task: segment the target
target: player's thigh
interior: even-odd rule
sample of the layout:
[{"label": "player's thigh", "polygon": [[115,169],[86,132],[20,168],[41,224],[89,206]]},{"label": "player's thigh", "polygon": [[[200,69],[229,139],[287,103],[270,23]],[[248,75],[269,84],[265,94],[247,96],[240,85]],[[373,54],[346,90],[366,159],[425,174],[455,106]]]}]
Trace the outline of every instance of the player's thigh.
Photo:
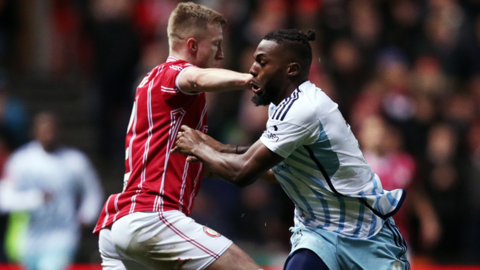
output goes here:
[{"label": "player's thigh", "polygon": [[309,270],[313,269],[318,270],[330,270],[327,266],[319,256],[314,252],[308,249],[299,249],[294,252],[286,261],[284,269],[287,270]]},{"label": "player's thigh", "polygon": [[103,270],[142,270],[147,268],[133,261],[131,261],[123,257],[116,251],[115,246],[113,242],[110,229],[101,229],[99,237],[99,249],[102,261],[102,266]]},{"label": "player's thigh", "polygon": [[406,257],[406,244],[398,229],[394,224],[393,219],[389,219],[385,220],[384,225],[380,231],[374,236],[367,239],[357,239],[349,237],[339,236],[337,240],[337,257],[342,269],[346,268],[350,268],[355,265],[363,269],[379,269],[410,270],[410,265]]},{"label": "player's thigh", "polygon": [[191,270],[204,269],[220,258],[223,253],[231,246],[232,242],[228,239],[211,229],[199,224],[179,211],[170,211],[166,212],[143,212],[130,214],[116,221],[112,227],[112,238],[117,252],[124,257],[155,269],[178,269]]},{"label": "player's thigh", "polygon": [[232,244],[227,251],[222,254],[219,259],[218,259],[205,269],[207,270],[258,270],[260,267],[241,249],[236,245]]}]

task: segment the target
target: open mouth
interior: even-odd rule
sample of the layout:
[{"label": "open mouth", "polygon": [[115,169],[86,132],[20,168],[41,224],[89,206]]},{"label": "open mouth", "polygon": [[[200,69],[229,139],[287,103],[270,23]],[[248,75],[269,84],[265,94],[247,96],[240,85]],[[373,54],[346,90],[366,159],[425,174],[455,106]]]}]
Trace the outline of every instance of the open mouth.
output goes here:
[{"label": "open mouth", "polygon": [[256,94],[257,94],[261,91],[261,87],[256,83],[255,82],[251,82],[252,87],[252,91]]}]

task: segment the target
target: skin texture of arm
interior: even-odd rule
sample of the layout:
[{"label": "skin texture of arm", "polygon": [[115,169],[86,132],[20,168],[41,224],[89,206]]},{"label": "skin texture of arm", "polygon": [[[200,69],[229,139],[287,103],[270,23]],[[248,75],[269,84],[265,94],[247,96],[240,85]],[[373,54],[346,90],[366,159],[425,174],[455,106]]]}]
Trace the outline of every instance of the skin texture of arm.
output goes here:
[{"label": "skin texture of arm", "polygon": [[[211,147],[217,151],[221,152],[222,153],[241,154],[245,153],[250,147],[251,146],[231,145],[227,144],[223,144],[204,133],[203,132],[199,132],[197,133],[203,141],[203,142]],[[190,156],[186,158],[188,162],[198,162],[201,160],[199,160],[194,156]]]},{"label": "skin texture of arm", "polygon": [[283,157],[276,154],[271,151],[266,147],[259,140],[248,149],[245,153],[238,155],[239,154],[223,153],[216,150],[202,139],[201,133],[186,126],[182,126],[177,137],[176,147],[171,151],[194,156],[206,165],[212,173],[238,186],[243,187],[251,184],[264,175],[274,166],[283,160]]},{"label": "skin texture of arm", "polygon": [[184,70],[178,79],[178,85],[183,92],[191,93],[196,92],[221,92],[234,90],[251,89],[251,81],[253,77],[251,74],[245,73],[241,73],[225,69],[211,68],[204,69],[195,67],[189,67]]}]

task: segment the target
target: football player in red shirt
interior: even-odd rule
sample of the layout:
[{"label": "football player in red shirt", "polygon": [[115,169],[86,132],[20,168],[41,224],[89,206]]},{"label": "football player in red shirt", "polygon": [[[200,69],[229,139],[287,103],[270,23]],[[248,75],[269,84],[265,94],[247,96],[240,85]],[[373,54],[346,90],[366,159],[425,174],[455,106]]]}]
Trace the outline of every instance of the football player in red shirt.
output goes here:
[{"label": "football player in red shirt", "polygon": [[[196,222],[188,217],[199,189],[203,174],[203,163],[188,163],[185,155],[171,152],[175,145],[176,137],[181,124],[206,133],[208,129],[205,96],[204,92],[216,92],[232,90],[251,89],[252,75],[216,68],[218,62],[224,58],[222,47],[222,32],[226,21],[221,14],[206,7],[192,3],[180,3],[172,13],[168,23],[168,33],[170,52],[166,63],[161,64],[148,73],[137,88],[133,109],[127,131],[124,185],[121,193],[111,195],[107,200],[94,231],[98,236],[103,269],[239,269],[259,269],[258,265],[245,253],[228,239],[215,231]],[[233,153],[239,149],[227,147],[221,151]]]}]

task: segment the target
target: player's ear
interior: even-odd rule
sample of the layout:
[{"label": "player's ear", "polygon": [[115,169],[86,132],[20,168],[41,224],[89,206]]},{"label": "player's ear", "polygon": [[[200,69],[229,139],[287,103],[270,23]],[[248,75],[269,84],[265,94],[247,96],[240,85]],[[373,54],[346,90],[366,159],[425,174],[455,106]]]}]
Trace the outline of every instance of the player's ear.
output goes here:
[{"label": "player's ear", "polygon": [[287,70],[287,74],[290,76],[295,76],[299,74],[300,72],[300,64],[297,62],[293,62],[289,64],[288,65]]},{"label": "player's ear", "polygon": [[194,38],[189,38],[186,43],[188,49],[191,54],[196,54],[198,50],[198,43],[196,39]]}]

